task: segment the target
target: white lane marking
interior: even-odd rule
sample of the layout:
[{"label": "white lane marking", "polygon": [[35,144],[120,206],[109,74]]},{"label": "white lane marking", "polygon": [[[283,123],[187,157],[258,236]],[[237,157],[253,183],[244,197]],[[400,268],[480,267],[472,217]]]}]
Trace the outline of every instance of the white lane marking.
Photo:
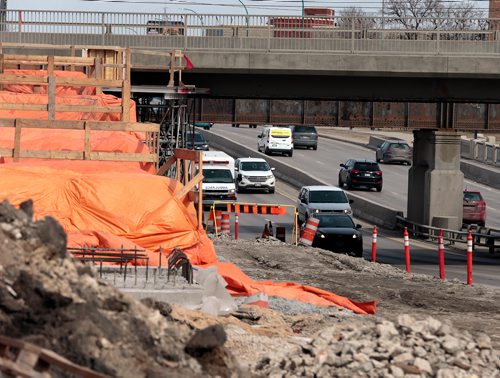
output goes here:
[{"label": "white lane marking", "polygon": [[324,161],[316,160],[315,163],[322,165],[326,165],[326,163],[322,162]]}]

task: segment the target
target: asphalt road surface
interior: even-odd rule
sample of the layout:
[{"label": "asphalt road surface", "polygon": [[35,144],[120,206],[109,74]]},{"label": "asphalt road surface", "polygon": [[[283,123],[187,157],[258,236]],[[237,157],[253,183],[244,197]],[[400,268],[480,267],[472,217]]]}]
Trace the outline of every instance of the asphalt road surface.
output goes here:
[{"label": "asphalt road surface", "polygon": [[[365,158],[374,159],[375,152],[367,148],[344,142],[324,138],[320,138],[318,145],[318,150],[295,149],[293,157],[278,155],[273,155],[273,157],[284,161],[332,185],[338,185],[339,164],[343,163],[349,158]],[[384,186],[380,194],[374,190],[360,189],[351,189],[355,193],[373,201],[402,211],[406,215],[407,203],[408,171],[410,167],[405,165],[389,164],[380,164],[383,172]],[[469,180],[464,180],[464,187],[471,190],[478,190],[482,193],[487,205],[487,226],[500,229],[500,190]],[[257,135],[262,131],[261,127],[254,129],[245,127],[233,128],[229,125],[214,125],[211,131],[229,138],[247,146],[255,146],[255,156],[266,156],[257,152]]]}]

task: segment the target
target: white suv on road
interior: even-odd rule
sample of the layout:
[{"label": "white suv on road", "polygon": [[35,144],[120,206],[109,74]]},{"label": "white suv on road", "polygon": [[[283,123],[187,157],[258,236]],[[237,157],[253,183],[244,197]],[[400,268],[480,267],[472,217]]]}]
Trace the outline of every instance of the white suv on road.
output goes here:
[{"label": "white suv on road", "polygon": [[298,220],[299,224],[306,222],[309,217],[315,214],[324,212],[345,214],[352,215],[352,210],[350,204],[354,201],[349,199],[344,191],[338,187],[332,186],[316,185],[318,186],[303,186],[300,191],[298,197],[297,202]]},{"label": "white suv on road", "polygon": [[261,189],[266,190],[270,193],[275,193],[275,178],[273,173],[274,169],[270,167],[266,160],[261,158],[253,158],[249,157],[247,158],[239,158],[235,160],[236,186],[236,191],[240,192],[246,189]]}]

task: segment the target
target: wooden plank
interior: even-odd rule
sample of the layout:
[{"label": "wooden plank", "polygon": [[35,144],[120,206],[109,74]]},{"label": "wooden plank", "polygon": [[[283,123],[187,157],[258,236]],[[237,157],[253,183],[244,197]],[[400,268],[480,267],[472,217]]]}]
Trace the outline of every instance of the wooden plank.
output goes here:
[{"label": "wooden plank", "polygon": [[112,152],[91,152],[91,160],[110,161],[117,161],[140,162],[144,162],[155,163],[157,160],[157,156],[153,154],[130,153]]},{"label": "wooden plank", "polygon": [[38,76],[19,74],[10,74],[0,73],[0,84],[29,84],[36,85],[34,84],[43,85],[47,85],[47,76]]},{"label": "wooden plank", "polygon": [[[48,55],[37,55],[15,54],[4,54],[5,60],[6,62],[17,63],[21,61],[25,61],[25,64],[47,64]],[[72,56],[62,56],[58,55],[54,57],[54,63],[57,65],[67,65],[71,64],[92,65],[93,63],[93,58],[80,57]],[[70,53],[74,53],[75,49],[75,46],[69,46]]]},{"label": "wooden plank", "polygon": [[13,149],[5,148],[0,148],[0,155],[6,157],[13,157],[14,155]]},{"label": "wooden plank", "polygon": [[13,156],[14,162],[18,162],[19,161],[20,153],[21,133],[21,129],[22,130],[20,125],[16,123],[15,127],[14,146]]},{"label": "wooden plank", "polygon": [[174,150],[174,155],[175,155],[177,159],[189,160],[197,162],[199,161],[199,156],[198,151],[196,151],[188,149],[181,149],[179,148]]},{"label": "wooden plank", "polygon": [[157,170],[156,174],[161,176],[165,174],[171,166],[175,163],[177,159],[176,160],[175,156],[172,156]]},{"label": "wooden plank", "polygon": [[85,133],[84,140],[84,160],[88,160],[91,159],[91,143],[90,138],[91,134],[90,132],[91,130],[88,124],[89,123],[85,123],[84,129]]},{"label": "wooden plank", "polygon": [[202,181],[203,177],[202,173],[200,172],[191,180],[185,185],[183,189],[176,194],[177,199],[178,198],[182,198],[192,190],[198,184]]},{"label": "wooden plank", "polygon": [[121,113],[121,105],[105,106],[83,105],[76,105],[56,104],[56,111],[61,112],[79,112],[98,113],[102,112],[103,113]]},{"label": "wooden plank", "polygon": [[25,128],[48,129],[65,129],[84,130],[85,121],[64,121],[58,120],[54,121],[33,119],[17,119],[16,121],[21,124],[21,127]]},{"label": "wooden plank", "polygon": [[31,158],[54,159],[79,160],[83,160],[83,152],[79,151],[71,151],[49,150],[23,150],[19,153],[21,158]]},{"label": "wooden plank", "polygon": [[189,166],[189,162],[188,160],[184,160],[184,165],[183,169],[184,171],[184,175],[183,182],[185,186],[188,183],[189,179],[189,170],[188,172]]},{"label": "wooden plank", "polygon": [[0,110],[13,110],[34,111],[47,111],[48,107],[48,105],[40,104],[33,104],[11,103],[0,103]]},{"label": "wooden plank", "polygon": [[[17,119],[16,121],[20,123],[23,128],[36,128],[43,129],[41,128],[54,129],[67,129],[84,130],[85,122],[88,124],[91,130],[112,131],[143,132],[159,132],[160,124],[148,123],[134,123],[94,121],[69,121],[59,120],[53,121],[33,119]],[[14,126],[14,120],[8,119],[12,126]]]},{"label": "wooden plank", "polygon": [[48,60],[47,66],[48,80],[48,120],[55,120],[56,106],[56,84],[54,74],[54,56],[48,56],[47,60]]},{"label": "wooden plank", "polygon": [[[94,57],[94,68],[93,72],[94,76],[94,80],[103,80],[103,74],[102,59],[98,57]],[[96,89],[96,94],[101,94],[102,92],[102,88],[98,86],[96,86],[95,91]]]},{"label": "wooden plank", "polygon": [[57,77],[56,80],[57,85],[79,85],[84,86],[107,87],[122,87],[123,84],[121,80],[110,80],[90,78],[81,78],[61,77]]},{"label": "wooden plank", "polygon": [[10,119],[6,118],[0,118],[0,127],[14,127],[15,125],[15,120],[11,118]]},{"label": "wooden plank", "polygon": [[121,120],[126,122],[130,122],[130,107],[131,87],[130,89],[131,83],[131,79],[130,75],[131,75],[130,69],[131,55],[130,48],[125,49],[125,65],[122,90],[122,95],[121,93],[123,111]]}]

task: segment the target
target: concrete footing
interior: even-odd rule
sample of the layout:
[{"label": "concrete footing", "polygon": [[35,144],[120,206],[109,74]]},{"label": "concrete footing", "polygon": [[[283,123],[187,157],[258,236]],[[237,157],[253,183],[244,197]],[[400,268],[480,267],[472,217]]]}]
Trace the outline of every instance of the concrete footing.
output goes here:
[{"label": "concrete footing", "polygon": [[452,132],[429,130],[414,130],[413,166],[409,169],[407,218],[411,221],[422,224],[457,230],[462,226],[463,206],[463,194],[464,176],[460,169],[460,135]]}]

